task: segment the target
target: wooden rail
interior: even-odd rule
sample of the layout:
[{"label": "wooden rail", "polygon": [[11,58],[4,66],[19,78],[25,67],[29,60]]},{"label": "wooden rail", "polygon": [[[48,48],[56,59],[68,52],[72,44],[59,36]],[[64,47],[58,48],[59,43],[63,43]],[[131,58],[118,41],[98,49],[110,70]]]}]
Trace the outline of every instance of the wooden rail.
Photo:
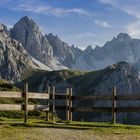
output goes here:
[{"label": "wooden rail", "polygon": [[[88,106],[90,107],[72,107],[71,109],[73,113],[74,111],[77,112],[111,112],[112,111],[112,107],[92,107]],[[140,112],[140,107],[116,107],[115,110],[115,112]],[[66,110],[66,106],[55,106],[55,110]],[[69,110],[68,108],[67,110]]]},{"label": "wooden rail", "polygon": [[74,101],[74,100],[78,101],[76,100],[112,100],[112,96],[110,95],[103,95],[95,96],[97,95],[92,96],[94,95],[90,96],[86,95],[88,96],[72,96],[72,100]]},{"label": "wooden rail", "polygon": [[[20,104],[0,104],[0,110],[7,110],[8,111],[13,110],[14,111],[25,110],[25,105],[23,104],[24,105]],[[27,110],[31,111],[34,110],[49,110],[49,106],[47,105],[28,105]]]},{"label": "wooden rail", "polygon": [[[0,97],[3,98],[25,98],[23,97],[24,95],[23,94],[25,93],[23,92],[16,92],[4,91],[0,91]],[[28,99],[49,99],[49,95],[47,93],[45,94],[42,93],[28,92]]]},{"label": "wooden rail", "polygon": [[[77,100],[75,101],[80,100],[112,100],[112,95],[101,95],[95,96],[97,95],[87,96],[89,95],[85,96],[72,96],[72,100],[74,101]],[[126,95],[117,95],[115,98],[115,100],[140,100],[140,95],[136,94],[130,94],[132,95],[128,94],[124,94]],[[64,94],[63,96],[62,94],[59,98],[62,98],[60,97],[62,96],[63,99],[64,97],[63,98]]]}]

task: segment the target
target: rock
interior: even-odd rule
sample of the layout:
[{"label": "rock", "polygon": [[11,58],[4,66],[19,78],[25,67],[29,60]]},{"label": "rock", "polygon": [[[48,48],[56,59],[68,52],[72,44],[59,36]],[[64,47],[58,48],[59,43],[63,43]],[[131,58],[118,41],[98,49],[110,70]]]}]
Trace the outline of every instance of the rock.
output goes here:
[{"label": "rock", "polygon": [[24,71],[24,70],[31,69],[33,66],[34,65],[32,60],[30,56],[26,53],[26,51],[21,44],[21,43],[12,38],[11,38],[6,26],[1,24],[0,25],[0,77],[3,79],[5,79],[12,82],[16,82],[21,80],[21,76]]},{"label": "rock", "polygon": [[13,29],[11,29],[11,36],[20,42],[21,42],[24,47],[31,56],[42,62],[47,65],[49,65],[52,58],[53,52],[53,51],[47,39],[42,35],[38,25],[31,19],[28,17],[26,16],[22,18],[14,25]]}]

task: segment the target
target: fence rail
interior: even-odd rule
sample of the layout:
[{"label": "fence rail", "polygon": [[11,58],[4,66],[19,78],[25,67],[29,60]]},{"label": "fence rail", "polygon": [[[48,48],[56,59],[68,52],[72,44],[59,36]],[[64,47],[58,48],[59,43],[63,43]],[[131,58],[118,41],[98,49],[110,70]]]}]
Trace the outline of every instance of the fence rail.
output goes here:
[{"label": "fence rail", "polygon": [[[25,105],[23,104],[24,105],[20,104],[0,104],[0,110],[5,110],[10,111],[11,110],[16,111],[25,110]],[[49,110],[49,106],[47,105],[28,105],[27,107],[28,111],[37,110]]]},{"label": "fence rail", "polygon": [[[0,91],[0,97],[3,98],[24,98],[24,92],[16,92],[4,91]],[[42,93],[28,92],[28,98],[31,99],[49,99],[49,95],[46,93],[44,94]]]},{"label": "fence rail", "polygon": [[[66,89],[66,93],[58,93],[55,91],[55,87],[48,87],[48,89],[47,93],[42,93],[28,92],[28,84],[26,83],[24,87],[24,91],[20,92],[2,91],[0,91],[0,98],[19,98],[24,99],[24,103],[22,104],[0,104],[0,110],[24,110],[24,121],[26,124],[28,117],[28,111],[35,110],[39,110],[48,111],[54,114],[55,110],[65,110],[66,112],[66,118],[68,121],[72,121],[72,113],[75,112],[111,112],[112,114],[112,123],[115,123],[116,121],[116,113],[119,112],[140,112],[140,107],[132,107],[134,106],[128,107],[117,107],[117,101],[122,100],[140,100],[140,95],[136,94],[132,94],[118,95],[117,96],[116,87],[113,87],[112,94],[113,95],[102,95],[96,96],[98,95],[88,96],[80,96],[72,95],[72,88],[68,88]],[[75,101],[79,101],[83,100],[104,101],[110,100],[112,102],[112,106],[110,107],[93,107],[89,106],[85,107],[77,107],[73,106],[72,102]],[[28,99],[41,99],[48,100],[48,105],[29,105],[28,103]],[[57,100],[65,100],[66,104],[62,106],[58,106],[55,102]],[[53,116],[53,122],[55,118]]]}]

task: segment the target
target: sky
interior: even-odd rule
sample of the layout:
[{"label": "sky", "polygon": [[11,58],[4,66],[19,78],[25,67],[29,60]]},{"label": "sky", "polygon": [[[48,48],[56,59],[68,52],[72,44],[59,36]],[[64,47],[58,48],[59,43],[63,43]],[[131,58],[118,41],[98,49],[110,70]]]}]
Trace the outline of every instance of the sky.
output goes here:
[{"label": "sky", "polygon": [[8,28],[12,28],[12,27],[20,18],[24,16],[28,16],[31,18],[39,25],[42,32],[44,34],[52,33],[59,36],[62,40],[66,42],[70,45],[74,44],[74,45],[83,49],[87,47],[88,45],[92,45],[93,49],[96,45],[103,46],[106,41],[111,40],[115,36],[117,36],[120,32],[124,32],[128,33],[131,37],[136,38],[140,38],[140,0],[0,0],[0,22],[8,26]]}]

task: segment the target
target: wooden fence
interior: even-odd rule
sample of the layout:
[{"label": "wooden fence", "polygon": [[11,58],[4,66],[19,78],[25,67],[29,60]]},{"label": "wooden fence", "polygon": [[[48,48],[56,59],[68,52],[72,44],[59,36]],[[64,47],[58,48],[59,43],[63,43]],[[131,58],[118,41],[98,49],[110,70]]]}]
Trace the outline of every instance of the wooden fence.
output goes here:
[{"label": "wooden fence", "polygon": [[[28,118],[28,111],[35,110],[39,110],[48,111],[53,114],[55,111],[56,110],[65,110],[66,112],[66,117],[67,121],[72,121],[72,112],[111,112],[112,114],[112,123],[115,123],[116,121],[116,113],[119,112],[140,112],[140,107],[118,107],[116,106],[116,102],[119,100],[140,100],[140,95],[136,94],[137,95],[133,94],[118,95],[117,97],[116,91],[116,87],[113,87],[112,94],[113,95],[106,95],[94,96],[96,95],[90,96],[78,96],[72,95],[72,88],[68,88],[66,89],[66,93],[56,93],[55,91],[55,87],[48,87],[48,89],[47,93],[38,93],[28,92],[28,86],[27,82],[24,86],[24,91],[22,92],[16,92],[4,91],[0,91],[0,98],[23,98],[24,100],[24,104],[0,104],[0,110],[24,110],[24,115],[25,113],[24,119],[24,123],[26,123]],[[77,101],[79,100],[83,100],[102,101],[108,100],[112,101],[112,107],[88,107],[90,106],[84,107],[73,107],[72,101]],[[41,99],[48,100],[48,105],[29,105],[28,103],[28,99]],[[65,100],[66,102],[66,104],[62,106],[59,106],[55,104],[56,99],[57,100]],[[53,116],[53,121],[55,121]]]}]

